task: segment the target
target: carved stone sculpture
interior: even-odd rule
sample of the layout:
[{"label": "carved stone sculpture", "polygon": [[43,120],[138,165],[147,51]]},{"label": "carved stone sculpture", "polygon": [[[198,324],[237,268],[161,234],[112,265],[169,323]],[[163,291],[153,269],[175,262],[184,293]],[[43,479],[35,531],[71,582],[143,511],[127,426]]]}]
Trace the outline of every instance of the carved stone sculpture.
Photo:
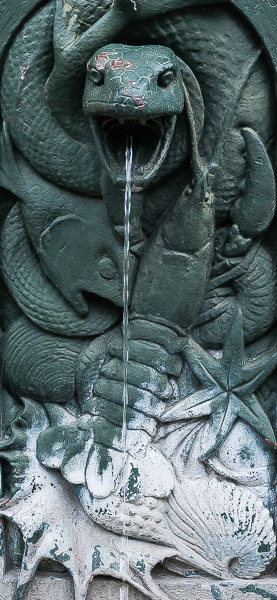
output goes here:
[{"label": "carved stone sculpture", "polygon": [[[228,600],[219,585],[240,585],[236,593],[258,593],[253,580],[261,579],[260,596],[271,598],[262,582],[274,581],[276,566],[276,451],[277,356],[276,141],[277,4],[274,0],[221,2],[210,0],[58,0],[0,1],[3,17],[0,103],[2,116],[0,166],[1,206],[1,353],[2,377],[0,453],[2,476],[0,508],[7,569],[19,568],[13,600],[26,600],[36,571],[69,572],[74,580],[75,600],[86,600],[90,583],[99,575],[120,581],[120,599],[127,598],[128,591],[153,600],[175,600],[174,581],[193,582],[193,594],[179,596],[197,600],[201,582],[208,581],[209,598]],[[174,582],[170,592],[162,580]]]}]

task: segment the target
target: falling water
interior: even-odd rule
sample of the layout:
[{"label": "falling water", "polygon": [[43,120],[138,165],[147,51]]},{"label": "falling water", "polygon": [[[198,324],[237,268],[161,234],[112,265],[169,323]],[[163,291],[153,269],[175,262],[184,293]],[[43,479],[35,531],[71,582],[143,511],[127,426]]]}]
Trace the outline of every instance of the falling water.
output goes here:
[{"label": "falling water", "polygon": [[[130,238],[129,240],[130,224],[131,196],[131,179],[132,157],[132,137],[127,140],[125,158],[126,156],[126,181],[124,211],[124,242],[123,277],[123,367],[124,371],[123,390],[123,413],[122,440],[124,456],[124,464],[127,464],[127,417],[128,395],[128,388],[127,384],[128,374],[129,344],[128,338],[129,318],[129,260]],[[122,549],[122,556],[120,568],[123,579],[125,578],[128,570],[128,537],[126,533],[126,513],[125,509],[126,499],[126,486],[124,483],[123,490],[122,522],[123,524]],[[120,600],[128,600],[128,584],[123,584],[120,590]]]},{"label": "falling water", "polygon": [[[0,438],[1,442],[4,436],[3,427],[3,402],[4,404],[3,389],[0,381]],[[3,488],[3,464],[1,460],[0,463],[0,498],[2,497],[4,493]]]}]

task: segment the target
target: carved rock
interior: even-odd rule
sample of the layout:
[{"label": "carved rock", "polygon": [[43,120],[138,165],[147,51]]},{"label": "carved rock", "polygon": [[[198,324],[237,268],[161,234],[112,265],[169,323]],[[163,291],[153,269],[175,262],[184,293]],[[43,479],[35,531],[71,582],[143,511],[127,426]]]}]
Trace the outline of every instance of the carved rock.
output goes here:
[{"label": "carved rock", "polygon": [[1,485],[0,508],[0,597],[5,589],[7,600],[25,600],[44,597],[86,600],[95,595],[106,598],[167,600],[180,599],[228,600],[259,595],[275,600],[276,540],[276,396],[277,392],[276,179],[276,2],[192,0],[73,0],[27,1],[0,0],[1,34],[0,230],[1,423],[0,448]]}]

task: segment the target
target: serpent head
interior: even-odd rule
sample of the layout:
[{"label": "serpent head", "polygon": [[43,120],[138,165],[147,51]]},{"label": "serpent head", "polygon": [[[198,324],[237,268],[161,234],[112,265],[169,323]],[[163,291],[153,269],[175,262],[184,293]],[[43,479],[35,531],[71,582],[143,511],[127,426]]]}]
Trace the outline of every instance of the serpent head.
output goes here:
[{"label": "serpent head", "polygon": [[[83,102],[84,114],[89,117],[99,155],[106,172],[115,184],[124,186],[126,178],[125,165],[126,140],[131,137],[133,142],[133,161],[132,176],[133,184],[142,189],[151,182],[169,157],[169,151],[176,142],[179,165],[189,155],[187,116],[183,117],[182,136],[176,120],[184,112],[185,100],[185,89],[182,68],[183,64],[170,48],[159,46],[130,46],[119,44],[114,44],[102,48],[93,55],[87,66],[87,76]],[[190,71],[194,89],[199,85]],[[174,157],[174,166],[178,166]]]}]

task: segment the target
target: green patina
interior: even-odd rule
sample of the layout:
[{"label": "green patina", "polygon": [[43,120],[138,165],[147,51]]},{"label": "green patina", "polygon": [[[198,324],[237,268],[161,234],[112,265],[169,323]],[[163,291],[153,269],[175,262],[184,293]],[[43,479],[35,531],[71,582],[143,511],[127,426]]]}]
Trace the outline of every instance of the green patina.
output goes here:
[{"label": "green patina", "polygon": [[141,478],[140,473],[138,468],[136,467],[131,463],[131,470],[130,475],[126,484],[123,490],[121,487],[120,494],[122,498],[125,495],[126,500],[131,500],[137,497],[141,494]]},{"label": "green patina", "polygon": [[49,528],[49,524],[47,523],[42,523],[39,528],[35,531],[31,537],[26,539],[26,544],[37,544],[37,543],[41,538],[42,537],[44,532]]},{"label": "green patina", "polygon": [[98,548],[99,547],[95,547],[94,552],[92,556],[92,571],[97,571],[99,568],[100,570],[101,565],[103,565],[101,558],[101,554]]},{"label": "green patina", "polygon": [[68,554],[64,553],[57,554],[57,552],[59,549],[57,543],[56,543],[54,548],[50,550],[50,553],[53,557],[56,560],[63,563],[68,561],[70,560],[70,556]]},{"label": "green patina", "polygon": [[233,537],[237,537],[242,536],[249,531],[249,522],[248,524],[247,522],[245,527],[241,527],[234,532],[233,533]]},{"label": "green patina", "polygon": [[30,584],[30,582],[27,582],[27,583],[20,585],[16,588],[15,597],[14,595],[14,600],[24,600],[27,590]]},{"label": "green patina", "polygon": [[264,590],[260,588],[253,584],[250,584],[245,587],[238,589],[244,594],[248,594],[252,593],[263,598],[267,600],[277,600],[277,595],[272,592]]},{"label": "green patina", "polygon": [[222,595],[220,590],[217,586],[213,585],[211,587],[211,592],[214,599],[215,600],[222,600]]},{"label": "green patina", "polygon": [[145,568],[145,563],[143,559],[142,559],[136,563],[136,565],[138,569],[141,573],[145,573],[146,567]]},{"label": "green patina", "polygon": [[250,461],[253,455],[253,451],[252,453],[251,450],[248,446],[244,446],[240,451],[240,458],[243,460]]},{"label": "green patina", "polygon": [[258,551],[259,553],[270,552],[271,548],[271,547],[270,543],[266,543],[262,542],[261,543],[258,548]]},{"label": "green patina", "polygon": [[4,530],[2,524],[0,527],[0,558],[3,558],[5,555],[5,547]]}]

